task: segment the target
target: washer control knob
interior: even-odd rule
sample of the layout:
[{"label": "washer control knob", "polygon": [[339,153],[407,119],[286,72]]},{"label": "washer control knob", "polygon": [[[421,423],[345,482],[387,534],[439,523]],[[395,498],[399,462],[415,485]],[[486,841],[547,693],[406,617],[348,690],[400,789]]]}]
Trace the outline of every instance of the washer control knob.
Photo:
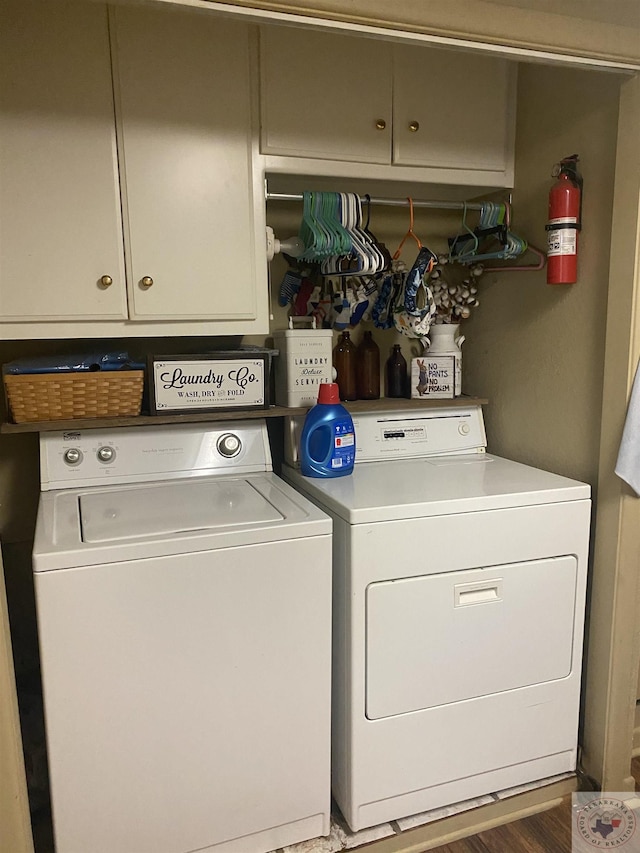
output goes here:
[{"label": "washer control knob", "polygon": [[76,448],[68,448],[65,452],[63,457],[65,462],[69,465],[74,466],[78,465],[82,460],[83,456],[81,451]]},{"label": "washer control knob", "polygon": [[115,451],[113,447],[107,446],[101,446],[97,451],[97,457],[100,462],[104,463],[108,463],[112,462],[115,457]]},{"label": "washer control knob", "polygon": [[223,457],[230,458],[235,456],[240,452],[242,445],[239,437],[232,433],[226,433],[219,438],[217,444],[217,450]]},{"label": "washer control knob", "polygon": [[467,422],[463,422],[459,424],[458,430],[460,434],[465,436],[469,434],[470,432],[470,426]]}]

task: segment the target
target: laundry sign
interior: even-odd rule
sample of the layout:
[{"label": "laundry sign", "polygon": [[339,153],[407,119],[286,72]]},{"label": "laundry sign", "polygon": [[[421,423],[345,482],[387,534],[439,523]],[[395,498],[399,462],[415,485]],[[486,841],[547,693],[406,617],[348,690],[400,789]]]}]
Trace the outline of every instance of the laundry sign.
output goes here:
[{"label": "laundry sign", "polygon": [[151,410],[154,414],[239,409],[268,408],[268,355],[252,352],[246,355],[236,352],[217,352],[210,355],[150,357],[149,364]]}]

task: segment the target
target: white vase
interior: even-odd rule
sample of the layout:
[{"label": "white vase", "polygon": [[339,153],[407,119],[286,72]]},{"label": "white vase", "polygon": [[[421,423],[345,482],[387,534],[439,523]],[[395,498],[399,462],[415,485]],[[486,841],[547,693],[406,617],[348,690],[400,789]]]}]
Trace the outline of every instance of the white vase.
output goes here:
[{"label": "white vase", "polygon": [[444,323],[432,325],[429,331],[429,340],[428,353],[435,355],[451,355],[454,359],[454,396],[460,396],[462,392],[462,358],[461,347],[466,337],[459,334],[459,324]]}]

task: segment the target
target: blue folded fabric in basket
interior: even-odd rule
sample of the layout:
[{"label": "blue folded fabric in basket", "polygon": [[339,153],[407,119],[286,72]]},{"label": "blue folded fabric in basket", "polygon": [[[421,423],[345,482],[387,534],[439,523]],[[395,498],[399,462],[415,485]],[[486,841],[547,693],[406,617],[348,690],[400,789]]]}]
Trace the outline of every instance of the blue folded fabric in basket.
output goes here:
[{"label": "blue folded fabric in basket", "polygon": [[3,374],[65,373],[72,372],[128,370],[134,370],[144,369],[144,363],[131,359],[127,352],[100,352],[79,354],[47,356],[18,359],[3,365]]}]

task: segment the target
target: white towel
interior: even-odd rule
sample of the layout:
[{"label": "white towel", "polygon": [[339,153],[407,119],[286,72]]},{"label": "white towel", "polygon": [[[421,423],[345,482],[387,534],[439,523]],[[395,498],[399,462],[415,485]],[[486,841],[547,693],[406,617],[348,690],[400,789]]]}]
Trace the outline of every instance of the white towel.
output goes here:
[{"label": "white towel", "polygon": [[615,473],[633,489],[638,497],[640,497],[640,366],[638,366],[634,380],[618,456],[615,469]]}]

